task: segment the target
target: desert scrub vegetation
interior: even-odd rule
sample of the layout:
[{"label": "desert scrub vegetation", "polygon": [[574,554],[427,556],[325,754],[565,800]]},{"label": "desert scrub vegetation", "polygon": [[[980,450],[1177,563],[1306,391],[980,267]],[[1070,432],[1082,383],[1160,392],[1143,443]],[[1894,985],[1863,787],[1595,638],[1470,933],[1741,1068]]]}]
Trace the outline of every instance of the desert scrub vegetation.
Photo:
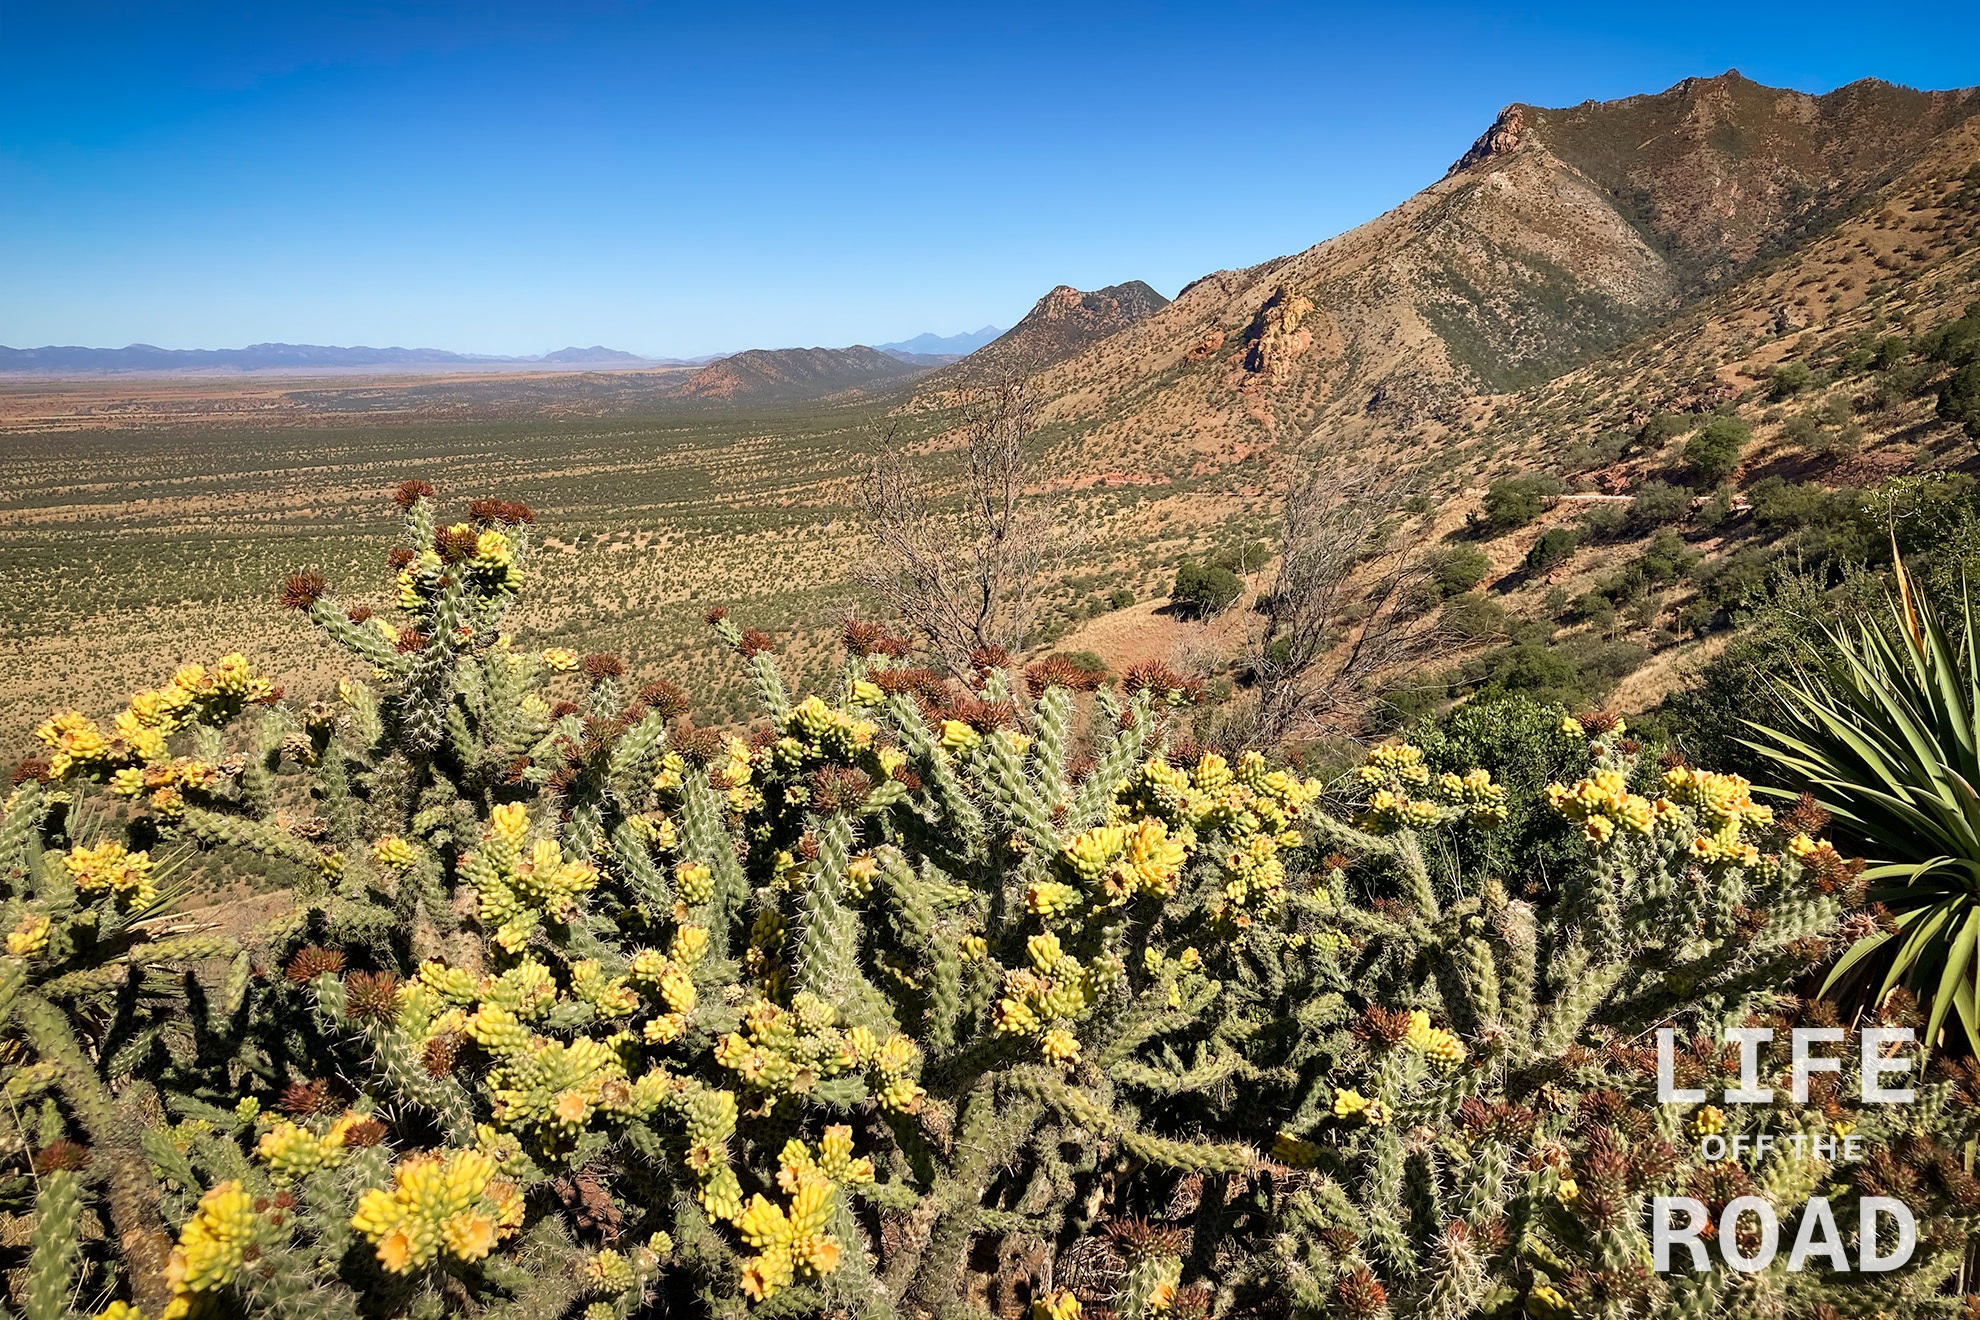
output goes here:
[{"label": "desert scrub vegetation", "polygon": [[[490,499],[445,516],[430,486],[407,482],[386,612],[351,603],[317,571],[292,573],[278,601],[340,648],[348,673],[321,693],[283,694],[239,654],[183,669],[106,720],[68,709],[47,718],[0,816],[0,876],[6,881],[0,1195],[32,1227],[9,1288],[31,1317],[883,1315],[1941,1315],[1957,1310],[1957,1272],[1980,1198],[1957,1153],[1980,1127],[1972,1065],[1923,1061],[1916,1005],[1900,991],[1849,1023],[1787,987],[1880,919],[1861,909],[1863,870],[1823,841],[1811,807],[1775,814],[1736,777],[1647,762],[1618,717],[1523,716],[1504,736],[1530,751],[1505,783],[1464,754],[1502,740],[1481,723],[1428,749],[1388,742],[1335,784],[1182,743],[1192,685],[1154,664],[1113,681],[1069,655],[1022,667],[986,650],[962,678],[943,678],[879,624],[846,624],[843,665],[809,692],[793,691],[762,634],[712,608],[707,622],[760,701],[746,734],[699,726],[679,686],[630,680],[619,655],[522,642],[509,614],[539,574],[533,511]],[[221,858],[278,858],[297,881],[276,919],[226,936],[176,930],[173,916]],[[1708,1103],[1753,1067],[1779,1073],[1793,1024],[1847,1032],[1836,1071],[1761,1104]],[[1657,1197],[1687,1197],[1726,1229],[1690,1270],[1652,1268]],[[1876,1027],[1913,1084],[1914,1105],[1860,1103],[1857,1030]],[[1858,1274],[1879,1195],[1901,1195],[1917,1237],[1898,1269]],[[1756,1264],[1769,1215],[1817,1245]],[[1539,819],[1557,823],[1545,876],[1521,862]],[[1779,1040],[1729,1049],[1725,1029],[1772,1026]],[[1874,1153],[1854,1162],[1817,1153],[1847,1132]],[[1518,822],[1510,853],[1457,845]]]},{"label": "desert scrub vegetation", "polygon": [[[707,720],[745,720],[753,698],[698,618],[717,599],[749,610],[756,625],[777,633],[783,660],[805,678],[833,667],[837,623],[871,604],[851,571],[867,550],[854,499],[857,442],[874,413],[872,405],[505,419],[444,420],[420,411],[332,419],[307,431],[194,424],[141,431],[99,429],[3,440],[11,483],[0,495],[0,742],[17,747],[51,707],[86,692],[128,694],[192,659],[212,659],[259,635],[255,659],[273,683],[316,691],[341,673],[338,653],[318,636],[282,627],[269,588],[292,568],[310,568],[357,591],[397,537],[385,497],[408,470],[455,490],[501,490],[532,505],[553,529],[536,546],[545,577],[518,607],[514,623],[545,643],[617,652],[636,676],[665,672],[694,687]],[[1208,479],[1175,478],[1156,485],[1064,491],[1069,520],[1089,531],[1088,549],[1040,588],[1037,635],[1064,634],[1121,587],[1144,601],[1166,587],[1177,556],[1233,502]],[[1146,518],[1153,505],[1180,511],[1158,534]],[[375,593],[347,603],[385,607]]]}]

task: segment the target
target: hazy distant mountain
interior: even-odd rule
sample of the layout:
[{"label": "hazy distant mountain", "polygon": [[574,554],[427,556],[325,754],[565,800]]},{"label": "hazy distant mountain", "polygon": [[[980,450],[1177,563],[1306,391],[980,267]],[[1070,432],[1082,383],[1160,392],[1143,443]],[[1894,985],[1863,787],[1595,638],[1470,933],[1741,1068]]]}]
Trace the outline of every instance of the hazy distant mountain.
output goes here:
[{"label": "hazy distant mountain", "polygon": [[682,388],[683,397],[725,401],[797,401],[903,381],[927,369],[860,344],[846,348],[751,350],[729,356],[695,373]]},{"label": "hazy distant mountain", "polygon": [[536,357],[460,353],[426,348],[378,348],[260,343],[237,349],[165,349],[139,343],[116,349],[63,346],[17,349],[0,346],[0,373],[129,372],[183,373],[222,370],[308,370],[421,366],[470,368],[496,366],[523,369],[535,364],[562,366],[698,366],[717,359],[715,355],[689,360],[651,359],[601,346],[566,348]]},{"label": "hazy distant mountain", "polygon": [[977,331],[945,336],[939,336],[925,332],[905,341],[879,344],[874,346],[882,352],[899,357],[904,354],[919,357],[931,356],[960,357],[968,354],[997,338],[1003,331],[992,325],[987,325]]},{"label": "hazy distant mountain", "polygon": [[[537,360],[547,363],[572,364],[604,364],[645,365],[650,361],[635,354],[595,345],[589,348],[568,347],[543,355]],[[670,365],[674,364],[673,360],[669,360]]]}]

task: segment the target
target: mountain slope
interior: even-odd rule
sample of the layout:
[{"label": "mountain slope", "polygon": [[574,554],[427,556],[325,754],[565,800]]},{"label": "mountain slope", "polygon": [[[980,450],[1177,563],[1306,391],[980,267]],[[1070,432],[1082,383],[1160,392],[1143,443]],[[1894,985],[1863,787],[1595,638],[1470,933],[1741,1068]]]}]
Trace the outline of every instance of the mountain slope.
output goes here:
[{"label": "mountain slope", "polygon": [[1404,435],[1432,439],[1468,423],[1471,399],[1549,379],[1612,348],[1850,211],[1939,137],[1980,112],[1976,91],[1928,93],[1863,82],[1820,97],[1768,89],[1734,75],[1685,81],[1663,93],[1559,110],[1511,106],[1445,177],[1378,219],[1293,256],[1201,278],[1160,309],[1079,350],[1038,379],[1047,414],[1117,466],[1123,458],[1166,467],[1181,457],[1218,465],[1264,444],[1324,432],[1345,445]]},{"label": "mountain slope", "polygon": [[[1656,446],[1630,440],[1654,415],[1675,414],[1694,426],[1702,413],[1741,411],[1755,430],[1747,474],[1784,462],[1798,474],[1847,479],[1854,470],[1964,460],[1971,446],[1933,414],[1935,367],[1896,349],[1961,316],[1980,294],[1980,116],[1933,140],[1894,180],[1866,195],[1853,214],[1694,304],[1617,350],[1515,396],[1490,400],[1470,450],[1592,473],[1603,486],[1623,487],[1657,464]],[[1810,369],[1805,383],[1774,388],[1773,372],[1787,362]]]},{"label": "mountain slope", "polygon": [[1868,78],[1821,97],[1764,87],[1732,72],[1711,79],[1688,79],[1664,94],[1556,110],[1511,106],[1487,138],[1511,132],[1537,136],[1551,152],[1609,192],[1619,212],[1657,240],[1677,266],[1707,281],[1732,276],[1756,257],[1783,249],[1844,214],[1863,191],[1887,183],[1937,137],[1980,111],[1980,98],[1969,92],[1927,93]]},{"label": "mountain slope", "polygon": [[[1136,280],[1085,292],[1061,284],[1048,292],[1019,323],[967,357],[954,372],[1036,371],[1067,359],[1126,328],[1147,319],[1169,305],[1167,299],[1144,282]],[[953,373],[943,373],[946,381]]]},{"label": "mountain slope", "polygon": [[682,388],[680,397],[715,402],[788,402],[819,398],[838,393],[899,383],[927,370],[863,345],[839,349],[819,348],[745,351],[720,360],[695,373]]}]

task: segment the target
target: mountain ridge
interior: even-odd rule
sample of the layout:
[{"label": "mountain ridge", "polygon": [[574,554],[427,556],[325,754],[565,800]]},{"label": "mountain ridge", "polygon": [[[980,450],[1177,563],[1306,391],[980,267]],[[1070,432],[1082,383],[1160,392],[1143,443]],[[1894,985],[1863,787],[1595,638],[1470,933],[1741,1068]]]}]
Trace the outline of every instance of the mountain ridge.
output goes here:
[{"label": "mountain ridge", "polygon": [[1050,289],[1016,325],[934,378],[945,388],[961,382],[960,378],[1010,372],[1030,374],[1058,364],[1161,311],[1171,301],[1141,280],[1131,280],[1085,292],[1063,284]]},{"label": "mountain ridge", "polygon": [[906,362],[869,346],[855,345],[844,348],[753,349],[728,356],[703,368],[688,379],[679,390],[680,398],[707,401],[787,402],[823,398],[838,394],[898,384],[928,371],[927,366]]},{"label": "mountain ridge", "polygon": [[[1980,88],[1928,93],[1867,81],[1818,96],[1763,87],[1734,73],[1684,81],[1662,92],[1560,109],[1510,105],[1443,177],[1374,220],[1296,253],[1195,279],[1164,306],[1080,347],[1036,376],[1043,420],[1062,426],[1112,466],[1202,460],[1328,432],[1346,443],[1402,434],[1429,440],[1468,427],[1476,399],[1552,379],[1612,349],[1832,225],[1980,109]],[[985,358],[988,348],[922,384],[931,391]]]}]

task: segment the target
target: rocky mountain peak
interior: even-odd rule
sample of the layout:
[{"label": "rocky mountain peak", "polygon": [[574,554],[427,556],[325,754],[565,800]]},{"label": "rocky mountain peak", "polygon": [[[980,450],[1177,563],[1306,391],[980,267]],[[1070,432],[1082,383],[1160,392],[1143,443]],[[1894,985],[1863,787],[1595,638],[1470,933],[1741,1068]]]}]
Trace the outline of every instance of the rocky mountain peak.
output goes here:
[{"label": "rocky mountain peak", "polygon": [[1471,169],[1493,158],[1507,154],[1519,146],[1524,125],[1524,106],[1512,105],[1502,110],[1494,122],[1446,172],[1446,177]]},{"label": "rocky mountain peak", "polygon": [[999,370],[1033,371],[1065,360],[1108,337],[1156,314],[1169,304],[1169,300],[1143,281],[1135,280],[1086,292],[1064,284],[1049,290],[1016,326],[957,365],[970,371]]}]

